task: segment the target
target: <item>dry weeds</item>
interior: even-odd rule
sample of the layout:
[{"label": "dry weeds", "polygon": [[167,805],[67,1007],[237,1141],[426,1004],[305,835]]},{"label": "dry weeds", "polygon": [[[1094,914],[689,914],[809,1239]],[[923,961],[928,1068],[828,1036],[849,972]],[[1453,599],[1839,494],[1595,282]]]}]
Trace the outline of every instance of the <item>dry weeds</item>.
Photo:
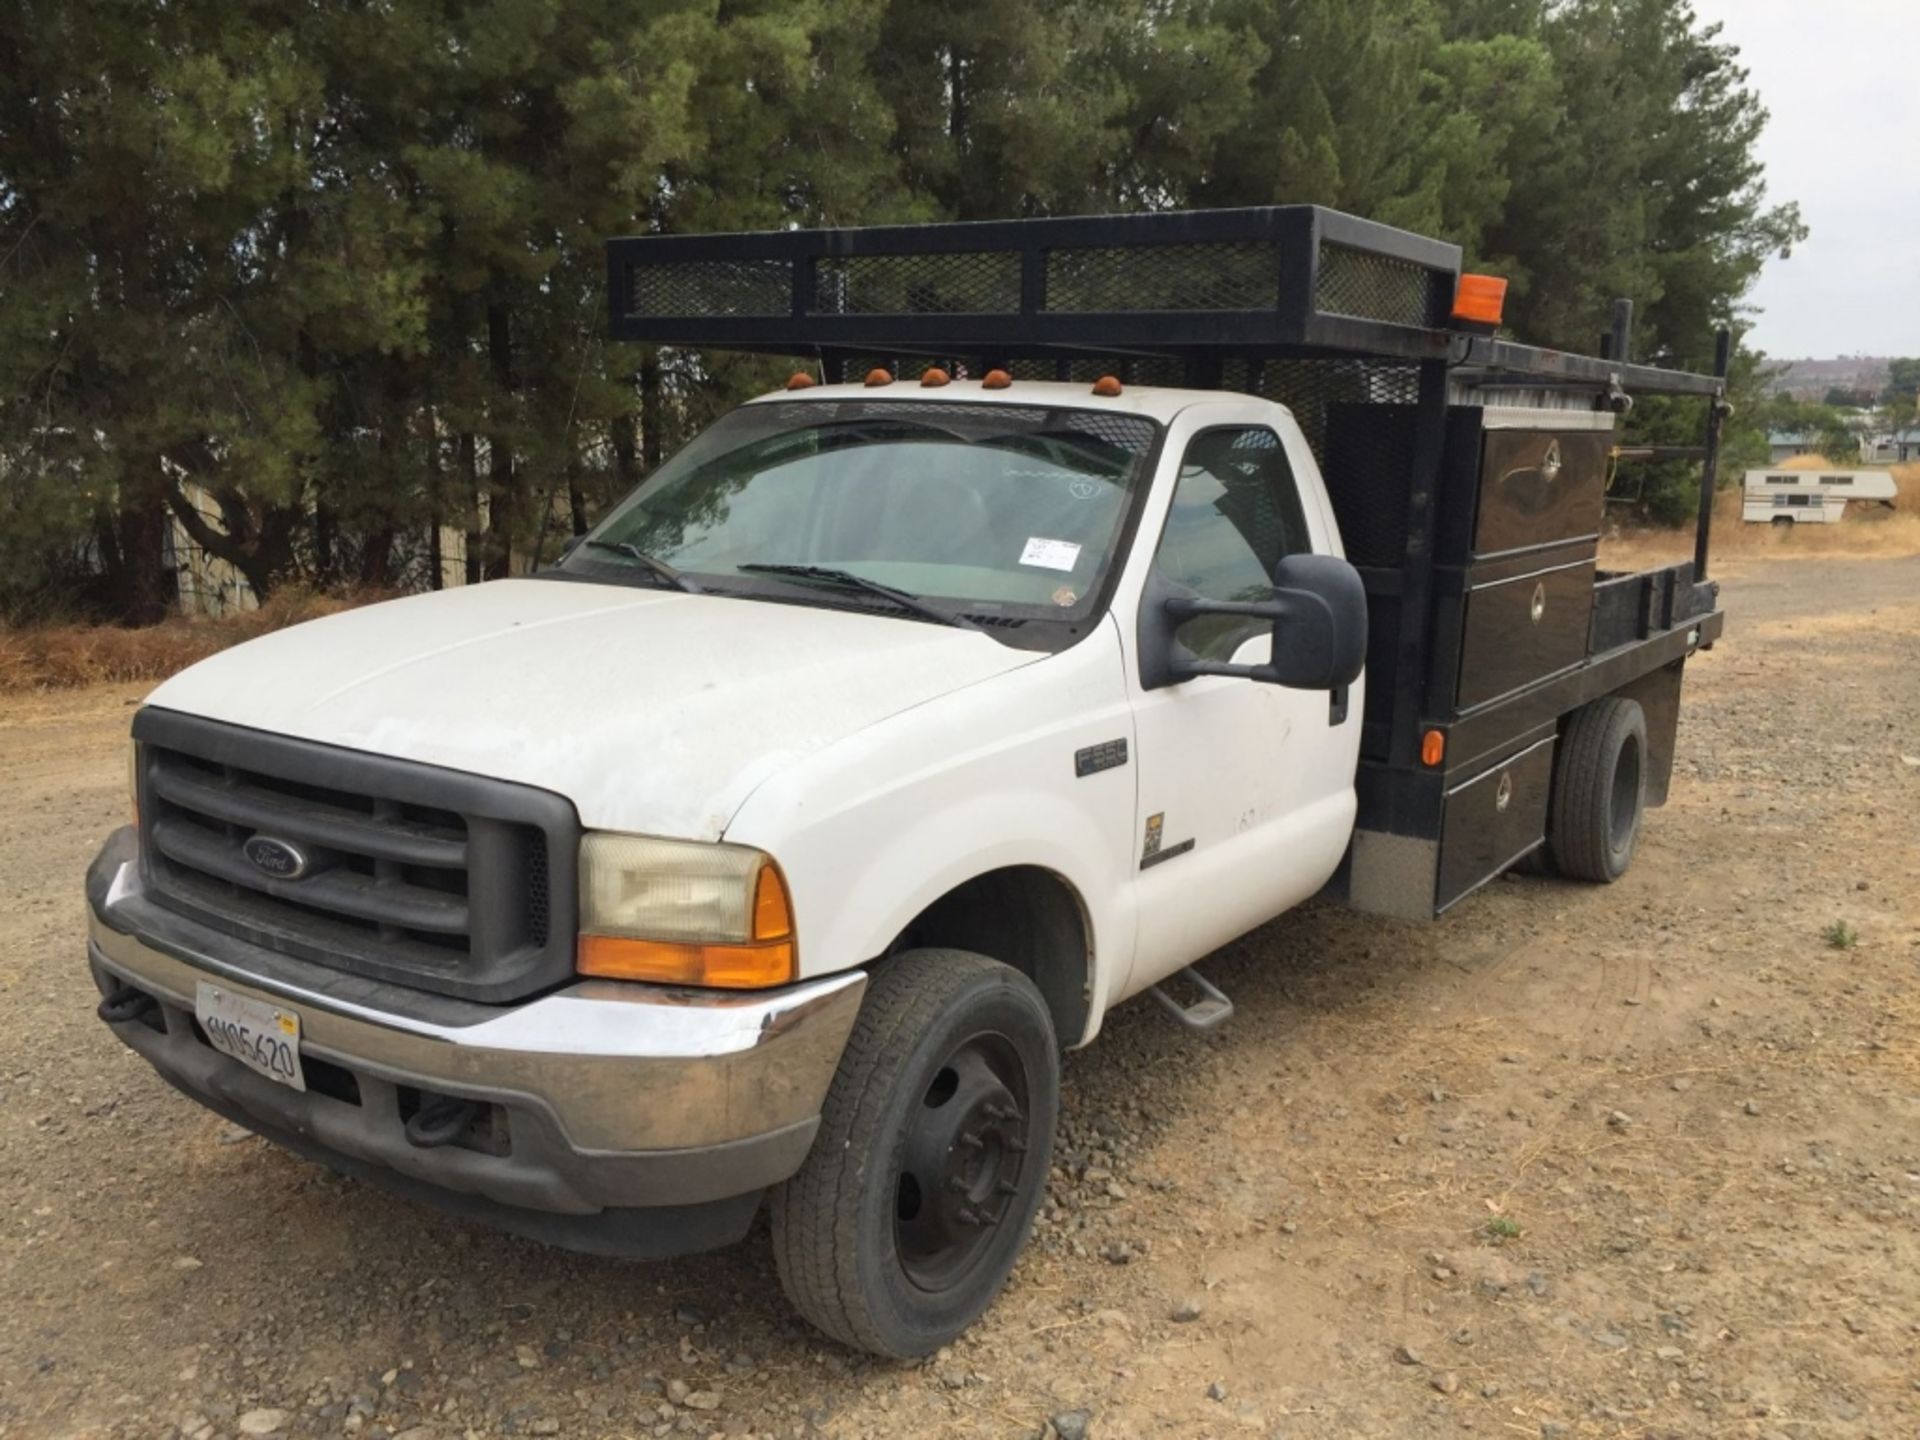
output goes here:
[{"label": "dry weeds", "polygon": [[257,610],[215,620],[175,619],[144,628],[85,625],[56,625],[0,629],[0,695],[96,684],[160,680],[220,650],[281,628],[384,598],[377,594],[326,595],[301,587],[277,591]]}]

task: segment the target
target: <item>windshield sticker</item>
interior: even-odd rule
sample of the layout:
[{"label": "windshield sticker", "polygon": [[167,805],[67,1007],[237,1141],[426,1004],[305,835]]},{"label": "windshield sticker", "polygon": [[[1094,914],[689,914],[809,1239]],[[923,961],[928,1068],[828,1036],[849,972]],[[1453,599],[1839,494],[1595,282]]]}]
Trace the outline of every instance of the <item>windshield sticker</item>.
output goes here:
[{"label": "windshield sticker", "polygon": [[1019,561],[1023,565],[1060,571],[1074,570],[1082,547],[1077,543],[1039,537],[1029,537]]},{"label": "windshield sticker", "polygon": [[1052,598],[1055,605],[1062,608],[1070,608],[1076,603],[1078,598],[1077,594],[1071,587],[1061,586],[1053,592]]}]

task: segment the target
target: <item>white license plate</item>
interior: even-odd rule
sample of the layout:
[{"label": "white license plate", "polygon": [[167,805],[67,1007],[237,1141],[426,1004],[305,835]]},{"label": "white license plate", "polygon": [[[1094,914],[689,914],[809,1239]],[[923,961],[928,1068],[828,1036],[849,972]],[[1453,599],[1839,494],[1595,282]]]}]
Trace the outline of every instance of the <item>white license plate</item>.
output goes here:
[{"label": "white license plate", "polygon": [[196,1017],[214,1048],[272,1080],[300,1091],[306,1090],[299,1049],[300,1019],[297,1013],[233,994],[204,980],[196,986]]}]

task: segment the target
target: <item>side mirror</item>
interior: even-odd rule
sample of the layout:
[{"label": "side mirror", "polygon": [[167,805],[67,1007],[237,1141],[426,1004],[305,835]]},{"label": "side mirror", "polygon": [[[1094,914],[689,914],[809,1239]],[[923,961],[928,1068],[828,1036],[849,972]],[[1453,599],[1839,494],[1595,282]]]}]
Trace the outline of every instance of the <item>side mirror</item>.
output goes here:
[{"label": "side mirror", "polygon": [[[1341,691],[1359,677],[1364,667],[1368,630],[1365,588],[1357,571],[1346,561],[1323,555],[1302,554],[1286,557],[1276,566],[1272,599],[1237,603],[1205,599],[1154,574],[1149,579],[1140,612],[1138,634],[1142,684],[1145,689],[1161,688],[1203,675],[1230,676],[1302,690]],[[1244,616],[1272,623],[1272,654],[1266,665],[1238,665],[1200,659],[1178,641],[1177,630],[1186,620],[1203,615]]]}]

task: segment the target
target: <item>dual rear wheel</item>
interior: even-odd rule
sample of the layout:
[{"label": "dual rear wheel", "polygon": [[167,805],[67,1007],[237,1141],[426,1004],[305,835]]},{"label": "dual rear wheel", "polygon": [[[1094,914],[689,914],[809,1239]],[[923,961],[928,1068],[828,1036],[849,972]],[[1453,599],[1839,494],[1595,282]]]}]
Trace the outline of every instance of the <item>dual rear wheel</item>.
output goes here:
[{"label": "dual rear wheel", "polygon": [[1568,878],[1610,884],[1626,873],[1634,855],[1645,807],[1647,772],[1647,726],[1642,706],[1632,700],[1612,695],[1587,704],[1573,714],[1557,746],[1548,820],[1548,850],[1553,867]]}]

